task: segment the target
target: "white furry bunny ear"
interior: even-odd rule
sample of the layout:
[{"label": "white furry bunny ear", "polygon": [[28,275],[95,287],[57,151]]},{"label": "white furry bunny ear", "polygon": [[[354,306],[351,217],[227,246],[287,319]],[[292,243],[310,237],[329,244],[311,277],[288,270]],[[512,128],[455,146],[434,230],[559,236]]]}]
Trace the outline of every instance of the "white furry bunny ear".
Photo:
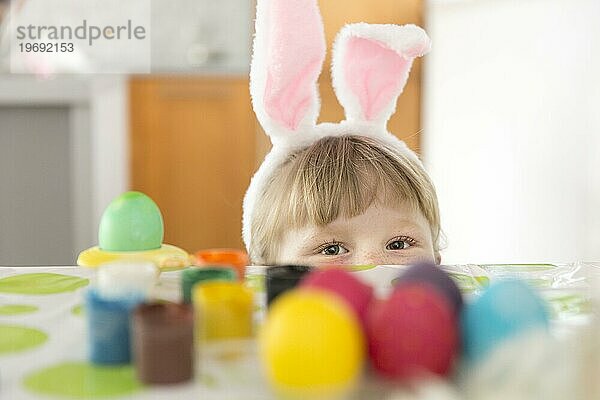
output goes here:
[{"label": "white furry bunny ear", "polygon": [[333,85],[338,99],[344,108],[347,120],[385,126],[388,120],[395,111],[397,99],[405,86],[414,59],[427,53],[430,48],[430,40],[425,31],[416,25],[385,25],[358,23],[344,26],[335,40],[332,62],[332,75]]},{"label": "white furry bunny ear", "polygon": [[254,110],[259,121],[274,143],[278,141],[293,142],[298,139],[296,133],[314,128],[319,113],[320,105],[317,84],[317,80],[322,68],[326,47],[322,20],[316,0],[259,0],[257,6],[256,29],[250,75],[250,89]]}]

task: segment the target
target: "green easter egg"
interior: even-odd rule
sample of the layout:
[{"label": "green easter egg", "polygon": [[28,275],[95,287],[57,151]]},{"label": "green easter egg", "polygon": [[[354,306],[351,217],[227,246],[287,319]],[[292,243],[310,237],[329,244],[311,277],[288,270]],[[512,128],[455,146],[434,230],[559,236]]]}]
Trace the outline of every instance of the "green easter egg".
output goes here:
[{"label": "green easter egg", "polygon": [[156,203],[145,194],[131,191],[123,194],[112,201],[103,214],[99,229],[99,247],[106,251],[140,251],[156,249],[161,247],[164,232],[162,215]]}]

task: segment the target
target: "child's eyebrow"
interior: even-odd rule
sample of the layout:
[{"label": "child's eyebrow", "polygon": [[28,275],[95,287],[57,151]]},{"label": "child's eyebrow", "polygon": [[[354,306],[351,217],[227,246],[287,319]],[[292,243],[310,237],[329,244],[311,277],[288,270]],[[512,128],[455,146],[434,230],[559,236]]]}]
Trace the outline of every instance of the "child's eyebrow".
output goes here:
[{"label": "child's eyebrow", "polygon": [[401,230],[415,233],[420,232],[423,230],[427,230],[427,227],[424,226],[414,221],[405,220],[407,221],[401,221],[394,225],[398,227],[397,229],[401,229]]},{"label": "child's eyebrow", "polygon": [[423,226],[413,221],[403,221],[395,226],[394,230],[398,236],[403,235],[411,236],[415,239],[423,239],[423,236],[429,233],[429,229],[427,226]]},{"label": "child's eyebrow", "polygon": [[[333,236],[337,236],[333,232],[320,230],[319,231],[308,233],[303,239],[304,242],[322,241],[324,236],[325,237],[329,237],[330,240]],[[338,235],[339,237],[339,232]]]},{"label": "child's eyebrow", "polygon": [[323,243],[327,240],[331,240],[335,237],[334,235],[325,233],[321,231],[311,231],[313,232],[308,232],[300,238],[301,244],[296,248],[305,255],[311,254],[314,249],[319,245]]},{"label": "child's eyebrow", "polygon": [[422,228],[422,226],[418,223],[417,223],[415,219],[409,219],[406,218],[402,219],[394,221],[395,224],[400,225],[417,228]]},{"label": "child's eyebrow", "polygon": [[[342,225],[337,228],[336,224],[331,224],[321,227],[312,229],[302,238],[303,242],[311,242],[327,240],[337,237],[343,237],[347,232],[342,222],[338,222]],[[413,219],[404,218],[399,220],[394,221],[391,234],[394,235],[401,235],[422,236],[424,231],[428,233],[428,228],[423,226]]]},{"label": "child's eyebrow", "polygon": [[325,242],[329,242],[334,240],[341,239],[344,235],[339,231],[334,230],[317,228],[318,229],[312,229],[304,234],[301,238],[301,245],[298,247],[303,250],[313,250],[314,247],[321,244]]},{"label": "child's eyebrow", "polygon": [[[403,219],[393,220],[391,224],[395,227],[400,227],[407,230],[420,230],[426,228],[417,222],[417,220],[413,218],[401,218]],[[344,227],[343,222],[335,222],[321,228],[319,228],[323,230],[320,232],[332,233],[330,234],[340,233],[344,231]],[[337,226],[339,223],[340,227]]]}]

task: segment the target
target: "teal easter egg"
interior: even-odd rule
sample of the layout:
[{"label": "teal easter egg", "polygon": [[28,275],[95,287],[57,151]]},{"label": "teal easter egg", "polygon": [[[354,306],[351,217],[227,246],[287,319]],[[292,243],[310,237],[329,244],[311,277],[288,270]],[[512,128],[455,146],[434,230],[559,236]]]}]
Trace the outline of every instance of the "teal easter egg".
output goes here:
[{"label": "teal easter egg", "polygon": [[532,288],[522,281],[514,280],[495,282],[489,286],[481,296],[465,307],[462,318],[463,349],[467,360],[474,361],[481,360],[500,344],[529,331],[536,328],[547,330],[549,325],[547,308],[545,303]]},{"label": "teal easter egg", "polygon": [[164,229],[162,215],[156,203],[149,197],[143,193],[131,191],[125,193],[114,199],[106,209],[101,219],[99,230],[99,247],[106,251],[142,251],[160,248],[163,240]]}]

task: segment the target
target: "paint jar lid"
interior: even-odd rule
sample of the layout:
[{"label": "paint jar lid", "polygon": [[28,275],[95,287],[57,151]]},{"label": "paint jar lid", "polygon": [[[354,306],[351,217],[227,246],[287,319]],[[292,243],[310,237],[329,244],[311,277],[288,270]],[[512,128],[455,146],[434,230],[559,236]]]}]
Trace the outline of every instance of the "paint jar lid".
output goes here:
[{"label": "paint jar lid", "polygon": [[313,267],[297,265],[284,265],[280,266],[269,267],[266,271],[266,276],[265,280],[267,295],[267,303],[268,305],[278,296],[284,292],[293,288],[298,285],[298,284],[303,277],[312,270]]},{"label": "paint jar lid", "polygon": [[190,267],[182,272],[181,277],[183,297],[183,301],[189,304],[192,300],[192,294],[191,294],[193,286],[197,284],[215,281],[235,281],[237,278],[237,272],[232,268],[224,266],[206,266],[202,267]]},{"label": "paint jar lid", "polygon": [[184,270],[183,271],[181,276],[183,281],[195,283],[201,281],[224,280],[230,281],[236,279],[236,271],[232,268],[220,266],[205,266],[201,267],[191,267]]},{"label": "paint jar lid", "polygon": [[237,271],[239,279],[243,279],[245,274],[245,268],[249,263],[249,259],[247,253],[241,250],[224,248],[217,248],[213,249],[206,249],[198,251],[194,254],[194,264],[198,266],[229,266],[233,268]]},{"label": "paint jar lid", "polygon": [[155,264],[147,262],[124,262],[104,264],[98,269],[97,276],[97,290],[100,297],[107,299],[116,299],[124,297],[128,297],[134,294],[138,294],[144,298],[148,297],[150,292],[155,285],[158,279],[159,271]]}]

